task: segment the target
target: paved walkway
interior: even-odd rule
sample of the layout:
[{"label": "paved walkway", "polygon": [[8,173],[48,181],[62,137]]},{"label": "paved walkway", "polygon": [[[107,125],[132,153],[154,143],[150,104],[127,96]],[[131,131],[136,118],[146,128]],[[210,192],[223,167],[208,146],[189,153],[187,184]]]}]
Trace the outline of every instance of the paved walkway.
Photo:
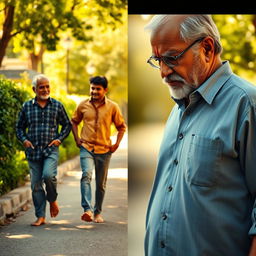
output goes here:
[{"label": "paved walkway", "polygon": [[[55,218],[50,218],[49,209],[47,205],[47,224],[39,227],[33,227],[29,224],[35,220],[34,211],[33,207],[25,211],[21,211],[11,224],[0,227],[0,256],[7,256],[83,256],[128,256],[127,226],[127,138],[124,138],[122,145],[112,157],[109,171],[106,194],[103,206],[103,216],[106,222],[101,224],[83,222],[79,219],[83,211],[80,205],[80,181],[81,171],[79,165],[71,171],[67,172],[58,185],[58,200],[60,208],[60,214]],[[91,185],[94,192],[94,180]],[[77,157],[74,161],[80,161]]]}]

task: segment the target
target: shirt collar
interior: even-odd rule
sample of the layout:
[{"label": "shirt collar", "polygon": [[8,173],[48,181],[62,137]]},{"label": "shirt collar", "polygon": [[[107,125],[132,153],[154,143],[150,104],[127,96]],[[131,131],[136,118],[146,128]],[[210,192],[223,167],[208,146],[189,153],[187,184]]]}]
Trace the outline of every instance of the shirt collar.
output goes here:
[{"label": "shirt collar", "polygon": [[[209,104],[212,104],[213,101],[218,92],[229,78],[231,76],[232,72],[230,65],[228,61],[224,61],[220,67],[200,86],[194,91],[193,91],[191,95],[194,94],[200,94],[203,99]],[[184,103],[184,99],[182,99],[178,100],[173,98],[180,108]]]},{"label": "shirt collar", "polygon": [[[108,100],[106,95],[105,94],[103,101],[102,99],[102,104],[108,103],[107,102]],[[92,102],[92,98],[90,95],[89,99],[89,103],[90,101],[92,104],[93,100]]]},{"label": "shirt collar", "polygon": [[[36,97],[32,99],[32,104],[34,105],[36,102]],[[50,96],[48,99],[49,104],[50,103],[52,103],[52,100]]]},{"label": "shirt collar", "polygon": [[198,92],[204,99],[208,104],[212,104],[213,101],[218,92],[229,78],[232,74],[232,71],[230,65],[228,61],[223,61],[222,66],[215,71],[197,90],[194,91]]}]

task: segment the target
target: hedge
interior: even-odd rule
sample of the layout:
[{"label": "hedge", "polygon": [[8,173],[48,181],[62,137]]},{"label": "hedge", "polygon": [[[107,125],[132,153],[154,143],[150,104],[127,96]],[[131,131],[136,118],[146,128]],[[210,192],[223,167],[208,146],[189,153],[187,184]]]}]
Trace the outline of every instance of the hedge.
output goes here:
[{"label": "hedge", "polygon": [[14,82],[0,78],[0,128],[0,195],[1,195],[18,186],[23,184],[25,178],[28,173],[28,165],[25,160],[25,156],[22,150],[22,146],[16,137],[15,126],[19,110],[21,109],[23,102],[27,100],[29,96],[26,92],[18,88]]}]

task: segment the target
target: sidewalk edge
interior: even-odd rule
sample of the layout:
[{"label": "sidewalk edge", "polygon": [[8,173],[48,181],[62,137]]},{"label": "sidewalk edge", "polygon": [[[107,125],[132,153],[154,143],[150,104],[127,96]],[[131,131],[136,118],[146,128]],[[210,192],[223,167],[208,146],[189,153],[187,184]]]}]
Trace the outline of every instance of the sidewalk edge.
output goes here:
[{"label": "sidewalk edge", "polygon": [[[15,189],[0,197],[0,225],[4,225],[7,218],[11,216],[15,216],[18,212],[25,208],[28,203],[31,203],[32,199],[31,193],[30,182],[27,183],[27,184],[21,187]],[[58,182],[61,182],[62,177],[64,177],[67,172],[70,171],[75,168],[79,165],[79,156],[77,156],[72,159],[66,161],[58,166],[58,171],[57,178]]]}]

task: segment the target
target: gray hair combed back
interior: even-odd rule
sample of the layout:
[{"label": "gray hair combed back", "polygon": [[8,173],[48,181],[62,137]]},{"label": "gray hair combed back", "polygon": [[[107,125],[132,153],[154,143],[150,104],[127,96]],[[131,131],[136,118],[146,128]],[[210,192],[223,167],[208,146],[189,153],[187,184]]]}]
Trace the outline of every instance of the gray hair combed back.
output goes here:
[{"label": "gray hair combed back", "polygon": [[49,81],[49,80],[45,75],[41,74],[34,76],[32,82],[32,87],[36,88],[37,86],[38,81],[42,80],[46,80]]},{"label": "gray hair combed back", "polygon": [[[217,54],[222,52],[222,46],[220,40],[220,35],[216,25],[212,19],[211,15],[189,15],[180,25],[180,37],[186,42],[188,42],[196,40],[196,39],[205,37],[209,36],[214,39],[215,53]],[[168,22],[169,18],[172,15],[155,15],[151,20],[146,26],[145,29],[154,32],[161,26]]]}]

